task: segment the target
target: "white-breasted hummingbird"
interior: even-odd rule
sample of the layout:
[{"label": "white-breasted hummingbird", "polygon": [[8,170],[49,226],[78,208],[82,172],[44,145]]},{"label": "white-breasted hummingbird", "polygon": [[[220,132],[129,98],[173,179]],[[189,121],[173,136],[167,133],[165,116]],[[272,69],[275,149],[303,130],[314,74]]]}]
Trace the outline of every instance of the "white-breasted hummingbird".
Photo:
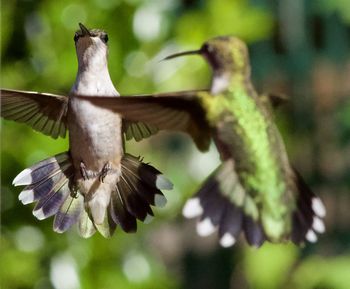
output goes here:
[{"label": "white-breasted hummingbird", "polygon": [[75,82],[69,94],[65,96],[42,93],[1,89],[1,117],[28,124],[34,129],[54,138],[63,137],[69,132],[69,151],[56,155],[22,171],[13,181],[14,186],[26,185],[19,197],[23,204],[37,202],[33,214],[40,220],[55,215],[53,229],[57,232],[63,232],[70,228],[74,223],[79,222],[79,232],[84,237],[89,237],[97,230],[105,237],[111,236],[118,224],[125,232],[135,232],[137,227],[136,219],[143,221],[153,216],[151,205],[164,205],[166,200],[160,189],[171,189],[172,185],[159,171],[150,165],[142,162],[141,158],[124,153],[124,132],[127,139],[133,137],[137,140],[147,137],[156,131],[154,127],[138,122],[130,122],[122,119],[121,115],[95,105],[88,101],[77,97],[77,95],[92,96],[109,96],[117,99],[119,94],[112,83],[107,66],[108,36],[104,31],[95,29],[89,30],[80,23],[80,30],[75,33],[74,39],[78,62],[78,70]]}]

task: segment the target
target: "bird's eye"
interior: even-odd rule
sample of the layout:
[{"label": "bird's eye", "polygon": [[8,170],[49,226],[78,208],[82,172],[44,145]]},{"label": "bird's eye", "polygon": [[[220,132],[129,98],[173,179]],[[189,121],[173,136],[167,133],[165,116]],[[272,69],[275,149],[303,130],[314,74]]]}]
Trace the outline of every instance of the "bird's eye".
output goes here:
[{"label": "bird's eye", "polygon": [[202,47],[202,49],[201,47],[202,52],[210,52],[212,48],[210,48],[212,47],[208,45],[210,44],[205,43]]},{"label": "bird's eye", "polygon": [[79,37],[79,34],[77,33],[75,33],[74,38],[74,40],[76,43]]},{"label": "bird's eye", "polygon": [[105,43],[109,42],[108,41],[108,35],[107,34],[103,34],[102,36],[101,34],[101,40]]}]

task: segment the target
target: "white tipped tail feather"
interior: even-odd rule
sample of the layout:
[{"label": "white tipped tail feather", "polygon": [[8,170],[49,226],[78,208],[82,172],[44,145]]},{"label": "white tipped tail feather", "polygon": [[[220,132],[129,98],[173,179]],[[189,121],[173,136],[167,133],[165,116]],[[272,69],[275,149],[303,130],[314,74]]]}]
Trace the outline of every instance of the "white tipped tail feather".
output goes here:
[{"label": "white tipped tail feather", "polygon": [[18,197],[25,204],[37,202],[32,214],[39,220],[55,215],[53,230],[59,233],[65,232],[74,224],[78,222],[80,235],[87,238],[94,234],[97,229],[103,236],[110,237],[118,224],[126,232],[136,231],[136,218],[147,223],[152,219],[153,213],[151,206],[165,206],[166,200],[160,189],[172,189],[172,184],[160,172],[153,167],[142,162],[139,158],[126,154],[122,157],[121,168],[121,177],[115,185],[115,190],[108,194],[99,194],[99,189],[93,198],[88,201],[84,200],[84,196],[78,191],[73,190],[74,172],[69,153],[63,153],[42,161],[22,171],[14,180],[14,185],[27,185]]},{"label": "white tipped tail feather", "polygon": [[312,208],[314,212],[318,217],[323,218],[326,216],[326,211],[325,207],[320,198],[316,197],[313,197],[312,200]]},{"label": "white tipped tail feather", "polygon": [[197,227],[196,227],[198,235],[201,236],[208,236],[215,232],[216,229],[210,218],[206,218],[197,223]]},{"label": "white tipped tail feather", "polygon": [[235,239],[233,235],[227,232],[220,238],[220,245],[225,248],[230,247],[234,245],[236,240]]},{"label": "white tipped tail feather", "polygon": [[201,205],[200,204],[200,199],[198,198],[191,198],[186,202],[182,212],[185,218],[192,218],[200,216],[203,212],[203,209]]},{"label": "white tipped tail feather", "polygon": [[[246,199],[250,197],[241,185],[234,168],[233,160],[227,160],[218,167],[202,186],[195,196],[187,201],[183,209],[183,215],[187,218],[201,217],[196,227],[197,233],[201,236],[208,236],[218,229],[219,238],[219,242],[222,247],[229,247],[235,244],[241,232],[243,232],[249,245],[259,247],[267,240],[270,241],[269,237],[265,234],[264,229],[259,219],[253,219],[245,210],[243,201],[239,203],[238,195]],[[317,233],[321,233],[325,232],[325,226],[323,221],[326,211],[322,201],[318,198],[314,194],[305,183],[299,174],[295,171],[296,199],[296,209],[291,213],[292,221],[292,230],[288,237],[296,244],[300,244],[306,241],[311,242],[317,242]],[[281,242],[285,241],[283,236]]]}]

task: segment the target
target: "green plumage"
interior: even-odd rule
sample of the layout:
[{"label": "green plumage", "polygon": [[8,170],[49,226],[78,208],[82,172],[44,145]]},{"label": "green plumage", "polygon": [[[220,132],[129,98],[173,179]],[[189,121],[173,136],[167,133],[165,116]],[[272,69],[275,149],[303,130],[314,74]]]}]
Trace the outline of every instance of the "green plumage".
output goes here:
[{"label": "green plumage", "polygon": [[267,110],[254,91],[246,87],[246,80],[240,75],[236,75],[232,78],[229,88],[224,92],[214,96],[207,93],[200,94],[203,105],[206,109],[208,121],[216,131],[215,140],[227,149],[229,156],[221,155],[223,160],[231,156],[235,161],[235,168],[246,194],[243,206],[245,212],[255,220],[261,219],[265,228],[265,233],[273,240],[279,240],[284,235],[288,234],[291,227],[290,216],[292,209],[295,205],[294,200],[288,194],[285,167],[283,160],[287,158],[276,154],[276,147],[282,147],[284,152],[279,152],[285,154],[284,147],[277,130]]}]

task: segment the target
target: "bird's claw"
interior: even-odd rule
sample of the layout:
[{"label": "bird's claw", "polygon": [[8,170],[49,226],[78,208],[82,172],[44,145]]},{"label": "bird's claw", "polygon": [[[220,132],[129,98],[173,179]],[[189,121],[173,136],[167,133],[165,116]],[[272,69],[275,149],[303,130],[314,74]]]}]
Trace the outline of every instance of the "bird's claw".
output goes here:
[{"label": "bird's claw", "polygon": [[88,180],[88,179],[96,177],[97,175],[99,176],[99,180],[102,184],[103,183],[105,178],[112,169],[112,167],[111,163],[107,162],[102,169],[100,174],[99,175],[91,171],[88,170],[83,162],[80,163],[80,168],[81,174],[84,180]]},{"label": "bird's claw", "polygon": [[112,169],[112,166],[110,162],[107,162],[104,166],[101,172],[99,178],[99,180],[102,184],[104,181],[104,179]]},{"label": "bird's claw", "polygon": [[89,180],[89,179],[94,177],[97,175],[95,174],[91,171],[87,170],[86,166],[85,166],[84,162],[81,161],[80,166],[80,171],[82,176],[84,180]]},{"label": "bird's claw", "polygon": [[85,164],[81,161],[80,164],[80,171],[82,176],[84,180],[88,180],[89,178]]}]

